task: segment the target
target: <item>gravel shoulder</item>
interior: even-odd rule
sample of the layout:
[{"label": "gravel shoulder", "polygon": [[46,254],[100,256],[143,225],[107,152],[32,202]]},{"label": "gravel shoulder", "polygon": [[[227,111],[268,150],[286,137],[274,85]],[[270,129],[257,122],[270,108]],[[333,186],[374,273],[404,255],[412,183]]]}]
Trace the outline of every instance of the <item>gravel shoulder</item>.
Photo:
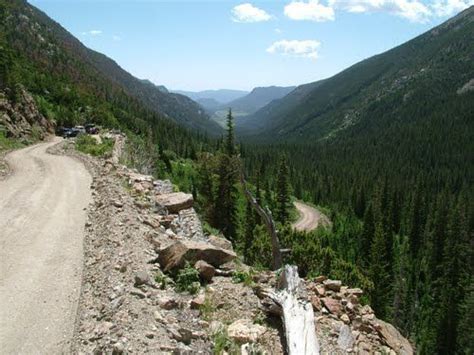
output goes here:
[{"label": "gravel shoulder", "polygon": [[299,231],[304,231],[308,232],[316,229],[319,225],[325,226],[329,226],[331,223],[328,217],[315,208],[311,206],[299,201],[295,201],[294,204],[300,215],[299,219],[293,224],[293,228]]},{"label": "gravel shoulder", "polygon": [[60,141],[56,139],[51,142],[39,144],[8,153],[5,159],[12,173],[0,183],[0,340],[3,353],[56,353],[67,352],[68,342],[72,336],[81,284],[82,273],[84,224],[86,219],[86,208],[90,201],[90,190],[91,178],[83,164],[70,157],[47,154],[47,150]]}]

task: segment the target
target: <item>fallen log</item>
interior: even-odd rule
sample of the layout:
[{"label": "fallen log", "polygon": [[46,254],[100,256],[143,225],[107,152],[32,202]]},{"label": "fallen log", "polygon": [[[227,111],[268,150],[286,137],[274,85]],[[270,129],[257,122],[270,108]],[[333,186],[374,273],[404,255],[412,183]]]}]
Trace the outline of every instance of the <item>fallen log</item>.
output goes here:
[{"label": "fallen log", "polygon": [[314,315],[312,305],[308,301],[305,288],[300,279],[298,274],[297,267],[286,265],[282,271],[279,283],[279,290],[275,292],[267,290],[260,290],[259,297],[264,297],[267,303],[266,306],[267,310],[273,314],[281,315],[284,328],[287,346],[287,351],[289,355],[319,355],[319,343],[316,336]]}]

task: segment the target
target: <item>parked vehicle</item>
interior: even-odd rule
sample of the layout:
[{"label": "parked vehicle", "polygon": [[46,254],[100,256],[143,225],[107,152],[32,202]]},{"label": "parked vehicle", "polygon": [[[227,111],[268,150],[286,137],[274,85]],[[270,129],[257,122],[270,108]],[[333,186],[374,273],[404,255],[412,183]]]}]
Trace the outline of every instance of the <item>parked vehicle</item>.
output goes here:
[{"label": "parked vehicle", "polygon": [[93,124],[86,124],[85,127],[86,133],[91,134],[98,134],[99,131],[97,127]]},{"label": "parked vehicle", "polygon": [[83,126],[77,125],[79,126],[75,126],[73,129],[78,131],[78,134],[82,133],[86,133],[86,130],[84,126]]}]

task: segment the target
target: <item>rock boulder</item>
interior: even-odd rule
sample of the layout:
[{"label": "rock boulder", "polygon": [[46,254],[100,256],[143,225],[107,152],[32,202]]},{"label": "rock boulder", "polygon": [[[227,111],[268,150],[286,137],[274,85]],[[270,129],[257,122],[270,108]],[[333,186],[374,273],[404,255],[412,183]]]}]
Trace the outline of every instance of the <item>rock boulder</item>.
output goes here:
[{"label": "rock boulder", "polygon": [[228,336],[232,339],[239,343],[251,343],[256,341],[264,333],[266,329],[262,326],[257,324],[253,324],[251,320],[245,319],[240,319],[231,324],[228,328]]},{"label": "rock boulder", "polygon": [[182,210],[190,208],[193,206],[193,197],[191,194],[187,194],[182,192],[175,192],[177,193],[164,194],[160,194],[155,196],[155,202],[159,205],[164,207],[171,213],[177,213]]},{"label": "rock boulder", "polygon": [[171,271],[174,272],[185,266],[186,261],[194,265],[197,261],[202,260],[211,265],[217,267],[236,258],[236,254],[234,252],[217,247],[205,242],[200,242],[188,240],[180,240],[163,249],[159,253],[159,262],[163,270],[167,272]]}]

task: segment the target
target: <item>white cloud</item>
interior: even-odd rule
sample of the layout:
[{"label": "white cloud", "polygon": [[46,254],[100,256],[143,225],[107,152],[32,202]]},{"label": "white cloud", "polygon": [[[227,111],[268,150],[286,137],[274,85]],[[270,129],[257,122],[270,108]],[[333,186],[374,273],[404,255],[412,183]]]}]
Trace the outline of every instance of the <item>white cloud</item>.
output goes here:
[{"label": "white cloud", "polygon": [[248,23],[269,21],[273,17],[265,11],[256,7],[249,3],[245,3],[235,6],[232,10],[232,20],[235,22],[244,23]]},{"label": "white cloud", "polygon": [[113,35],[112,38],[114,41],[121,41],[121,37],[117,35]]},{"label": "white cloud", "polygon": [[277,53],[289,56],[309,58],[312,59],[318,59],[318,54],[317,50],[320,46],[320,42],[315,40],[282,40],[273,43],[266,51],[272,54],[277,54]]},{"label": "white cloud", "polygon": [[431,11],[425,4],[418,0],[329,0],[329,5],[335,9],[339,9],[353,13],[376,12],[385,12],[405,18],[413,22],[426,22],[428,18],[432,15]]},{"label": "white cloud", "polygon": [[436,15],[442,17],[451,16],[465,9],[470,6],[474,5],[474,0],[436,0],[432,5],[433,10]]},{"label": "white cloud", "polygon": [[281,29],[277,28],[275,28],[274,32],[278,34],[282,34],[283,32]]},{"label": "white cloud", "polygon": [[319,22],[330,21],[334,20],[335,17],[334,10],[331,6],[326,6],[319,3],[319,0],[310,0],[306,1],[293,1],[289,4],[285,6],[284,10],[284,14],[288,17],[293,20],[307,20]]},{"label": "white cloud", "polygon": [[83,35],[87,36],[85,35],[97,36],[102,34],[102,31],[100,30],[88,30],[90,31],[82,32],[82,36]]}]

